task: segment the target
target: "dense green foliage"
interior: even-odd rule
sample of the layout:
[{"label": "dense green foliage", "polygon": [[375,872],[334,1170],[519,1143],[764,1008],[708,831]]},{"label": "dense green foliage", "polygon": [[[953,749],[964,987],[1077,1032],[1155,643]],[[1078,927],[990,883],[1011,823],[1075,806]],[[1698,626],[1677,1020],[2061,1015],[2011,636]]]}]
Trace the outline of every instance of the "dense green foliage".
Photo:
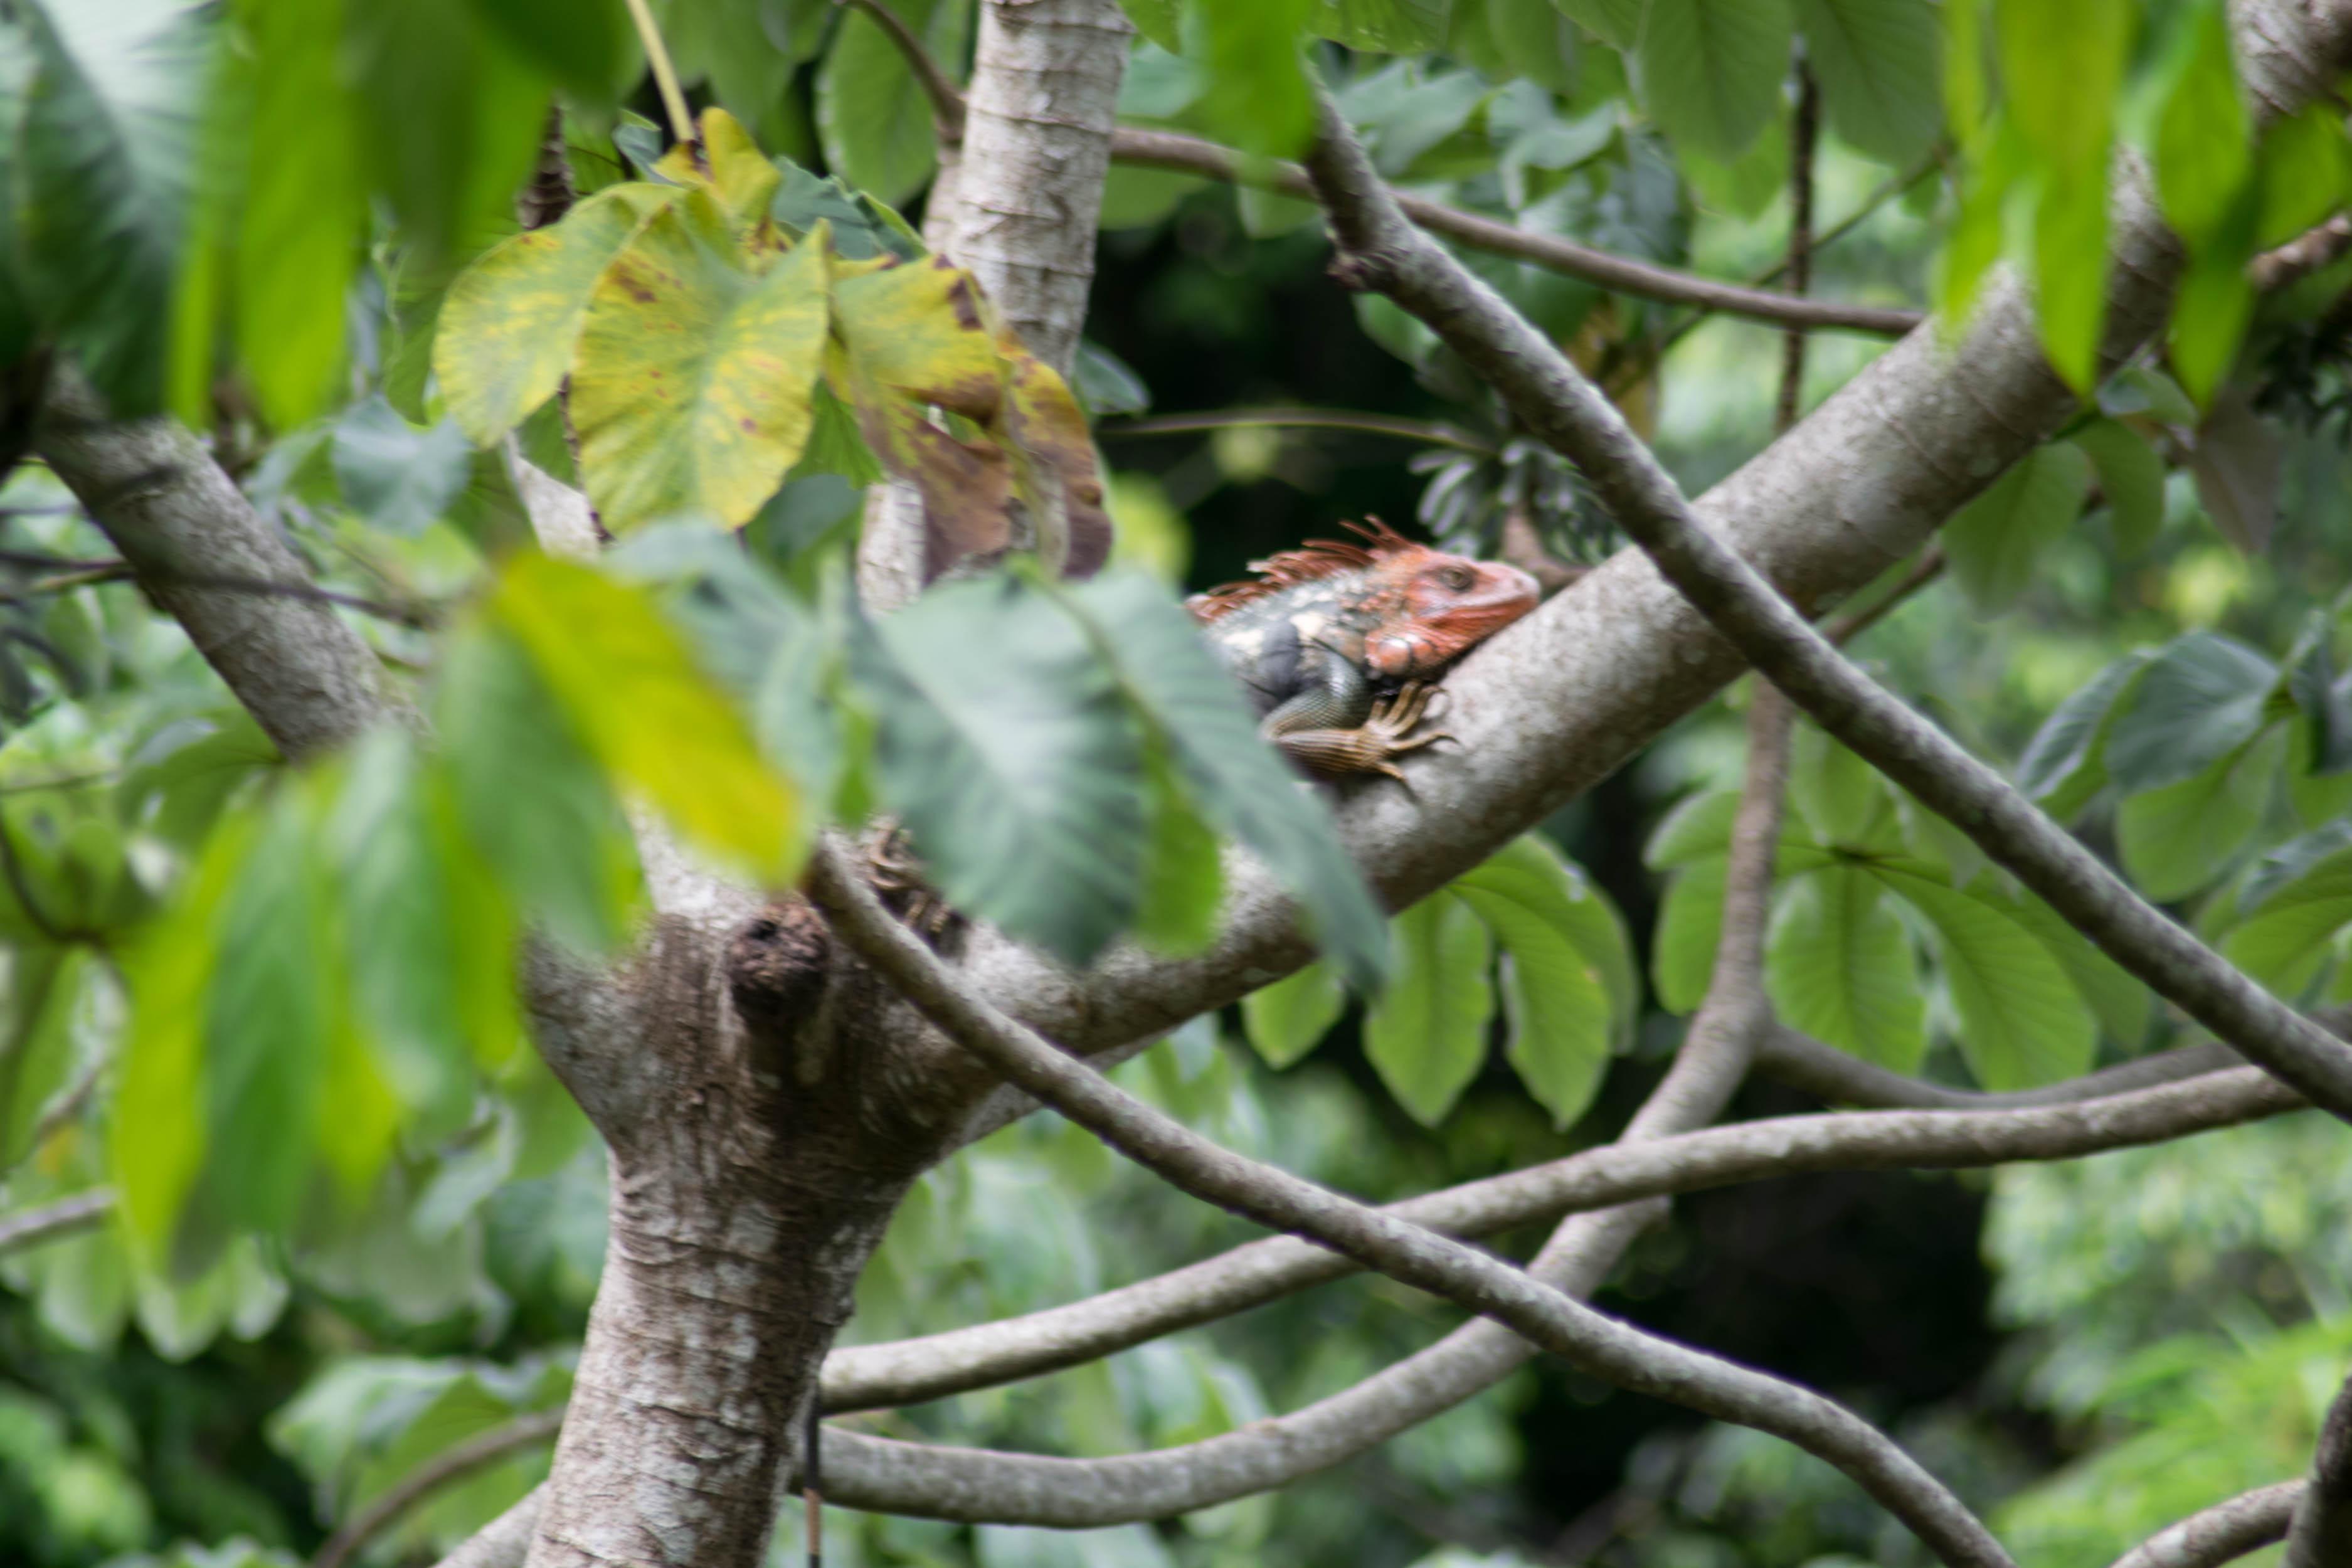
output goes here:
[{"label": "dense green foliage", "polygon": [[[648,805],[702,856],[781,886],[821,824],[898,817],[951,903],[1076,963],[1121,937],[1194,952],[1213,929],[1221,839],[1255,851],[1299,897],[1327,960],[1121,1069],[1120,1081],[1234,1147],[1367,1196],[1399,1197],[1611,1136],[1704,993],[1739,770],[1736,690],[1542,829],[1382,927],[1317,794],[1286,777],[1174,601],[1367,509],[1492,553],[1515,518],[1562,556],[1597,556],[1608,521],[1416,322],[1327,286],[1310,206],[1160,169],[1113,168],[1089,339],[1067,386],[960,297],[908,225],[939,154],[919,80],[873,17],[814,0],[676,0],[652,7],[704,119],[707,163],[670,147],[623,7],[486,0],[12,0],[0,4],[0,368],[69,362],[122,411],[180,416],[337,594],[425,722],[290,768],[37,463],[0,487],[1,1219],[111,1185],[105,1219],[0,1260],[0,1557],[34,1563],[283,1564],[434,1455],[563,1401],[604,1244],[602,1150],[525,1039],[510,975],[525,931],[591,953],[625,942],[645,900],[623,804]],[[1785,243],[1795,59],[1824,106],[1817,212],[1857,223],[1816,259],[1816,293],[1961,315],[2004,257],[2035,289],[2053,364],[2087,395],[2079,416],[1944,531],[1948,572],[1864,635],[1857,653],[2282,996],[2352,998],[2352,735],[2342,265],[2258,300],[2244,262],[2342,206],[2352,180],[2341,122],[2315,110],[2251,135],[2218,0],[1136,0],[1122,118],[1286,156],[1301,146],[1319,68],[1391,181],[1521,227],[1721,278],[1769,276]],[[2300,1467],[2352,1342],[2352,1201],[2340,1130],[2308,1118],[1989,1181],[1834,1180],[1698,1199],[1638,1253],[1608,1306],[1823,1384],[1885,1421],[2037,1565],[2095,1568],[2168,1520]],[[842,1517],[839,1562],[998,1567],[1323,1562],[1516,1565],[1572,1544],[1625,1568],[1916,1563],[1918,1550],[1834,1474],[1780,1446],[1536,1369],[1349,1468],[1170,1525],[1076,1535]],[[1801,730],[1768,947],[1768,987],[1788,1022],[1886,1067],[1997,1089],[2044,1083],[2183,1039],[2179,1022],[1937,819],[1812,729]],[[1245,1237],[1040,1115],[924,1178],[863,1283],[853,1339],[908,1335],[1068,1300]],[[1454,1321],[1412,1293],[1355,1280],[1035,1383],[865,1420],[876,1430],[1078,1455],[1183,1443],[1344,1388]],[[1768,438],[1779,337],[1476,252],[1466,260],[1600,379],[1695,491]],[[2095,388],[2110,154],[2138,145],[2192,259],[2166,347]],[[1037,554],[869,619],[848,588],[861,489],[889,472],[919,483],[937,538],[1062,515]],[[438,1493],[367,1548],[389,1564],[460,1540],[545,1470],[539,1443]],[[593,566],[537,552],[502,438],[586,492],[622,542]],[[578,202],[554,228],[517,229],[552,108]],[[1233,412],[1296,404],[1415,421],[1426,447]],[[971,0],[893,5],[953,74],[970,52]],[[1097,498],[1118,524],[1109,573],[1060,577]],[[1867,363],[1874,341],[1818,337],[1808,405]],[[1849,1271],[1811,1294],[1761,1247],[1807,1237]],[[1209,434],[1149,440],[1118,421],[1149,409],[1224,411]]]}]

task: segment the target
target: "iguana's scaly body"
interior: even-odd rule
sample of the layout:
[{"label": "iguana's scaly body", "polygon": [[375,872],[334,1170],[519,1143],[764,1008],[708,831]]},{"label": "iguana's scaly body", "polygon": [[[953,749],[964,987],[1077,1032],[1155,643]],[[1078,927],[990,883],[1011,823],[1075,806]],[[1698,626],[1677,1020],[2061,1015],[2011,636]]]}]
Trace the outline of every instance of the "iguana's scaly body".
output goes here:
[{"label": "iguana's scaly body", "polygon": [[1357,528],[1366,545],[1320,541],[1252,564],[1257,577],[1193,596],[1187,604],[1224,665],[1242,683],[1263,718],[1262,731],[1299,765],[1322,777],[1374,773],[1402,779],[1394,759],[1446,737],[1416,730],[1433,680],[1468,649],[1535,607],[1540,596],[1536,580],[1517,567],[1448,554],[1408,542],[1374,520]]}]

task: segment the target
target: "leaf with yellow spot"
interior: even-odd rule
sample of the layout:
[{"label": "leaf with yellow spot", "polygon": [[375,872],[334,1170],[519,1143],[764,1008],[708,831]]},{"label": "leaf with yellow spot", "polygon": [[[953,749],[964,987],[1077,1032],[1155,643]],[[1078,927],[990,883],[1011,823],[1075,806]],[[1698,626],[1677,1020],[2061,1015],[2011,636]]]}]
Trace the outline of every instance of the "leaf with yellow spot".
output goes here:
[{"label": "leaf with yellow spot", "polygon": [[452,417],[477,445],[489,446],[554,394],[568,370],[597,279],[649,217],[682,195],[677,188],[634,182],[609,187],[579,205],[558,225],[513,236],[489,250],[453,281],[440,311],[433,349],[433,365]]},{"label": "leaf with yellow spot", "polygon": [[740,236],[754,231],[766,219],[782,178],[781,171],[765,156],[741,123],[721,108],[706,109],[699,121],[703,159],[700,163],[685,144],[674,145],[655,165],[656,172],[681,185],[705,187],[716,196]]},{"label": "leaf with yellow spot", "polygon": [[521,646],[580,736],[608,770],[659,810],[692,844],[778,883],[792,879],[805,846],[805,823],[792,787],[761,760],[747,722],[700,668],[646,595],[582,564],[542,555],[524,555],[509,567],[491,599],[492,618]]},{"label": "leaf with yellow spot", "polygon": [[943,257],[841,279],[835,289],[835,331],[865,379],[919,403],[934,405],[984,425],[993,422],[1003,391],[1004,363],[984,299],[975,280]]},{"label": "leaf with yellow spot", "polygon": [[761,276],[751,272],[714,197],[696,189],[655,216],[604,272],[593,292],[572,370],[571,405],[586,489],[606,526],[616,532],[675,513],[702,512],[730,527],[746,522],[774,490],[804,447],[813,423],[812,393],[827,342],[827,234],[815,230]]}]

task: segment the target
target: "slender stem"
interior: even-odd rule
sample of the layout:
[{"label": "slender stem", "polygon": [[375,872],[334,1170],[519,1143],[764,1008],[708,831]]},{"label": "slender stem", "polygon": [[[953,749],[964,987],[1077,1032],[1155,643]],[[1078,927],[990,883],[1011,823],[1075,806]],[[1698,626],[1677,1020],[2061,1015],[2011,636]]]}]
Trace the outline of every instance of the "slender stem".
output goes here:
[{"label": "slender stem", "polygon": [[2291,1480],[2242,1494],[2172,1525],[2118,1559],[2112,1568],[2215,1568],[2284,1539],[2305,1482]]},{"label": "slender stem", "polygon": [[[1791,200],[1791,216],[1786,263],[1790,292],[1801,297],[1809,292],[1811,272],[1814,185],[1813,170],[1820,107],[1818,89],[1809,68],[1801,62],[1797,68],[1798,97],[1791,130],[1790,184]],[[1782,371],[1776,412],[1776,429],[1784,432],[1797,423],[1806,357],[1807,334],[1793,329],[1784,333]]]},{"label": "slender stem", "polygon": [[112,1189],[100,1186],[38,1207],[0,1217],[0,1254],[45,1242],[100,1224],[113,1209],[115,1198]]},{"label": "slender stem", "polygon": [[698,161],[701,156],[699,139],[672,61],[646,0],[625,0],[644,48],[676,141],[693,149]]},{"label": "slender stem", "polygon": [[1919,554],[1909,570],[1885,595],[1865,607],[1847,612],[1822,626],[1823,638],[1841,647],[1861,635],[1922,588],[1941,576],[1948,562],[1940,545],[1932,545]]},{"label": "slender stem", "polygon": [[1496,448],[1446,424],[1366,413],[1304,407],[1269,407],[1166,415],[1113,421],[1097,426],[1097,434],[1103,438],[1166,437],[1207,432],[1225,428],[1304,428],[1357,432],[1446,447],[1480,456],[1492,456]]},{"label": "slender stem", "polygon": [[564,1412],[560,1409],[530,1414],[445,1449],[370,1501],[331,1536],[311,1560],[311,1568],[340,1568],[366,1543],[434,1492],[518,1450],[553,1439],[561,1429]]}]

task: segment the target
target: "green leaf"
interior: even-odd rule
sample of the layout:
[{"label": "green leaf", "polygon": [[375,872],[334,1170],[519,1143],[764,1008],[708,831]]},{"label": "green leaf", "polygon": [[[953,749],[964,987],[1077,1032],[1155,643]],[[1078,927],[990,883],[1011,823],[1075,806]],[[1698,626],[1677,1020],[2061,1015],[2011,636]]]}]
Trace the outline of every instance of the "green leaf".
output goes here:
[{"label": "green leaf", "polygon": [[2352,852],[2340,851],[2320,858],[2293,881],[2271,893],[2251,917],[2228,934],[2221,942],[2222,954],[2280,995],[2294,1000],[2318,978],[2331,958],[2335,936],[2352,920]]},{"label": "green leaf", "polygon": [[1526,835],[1451,885],[1454,894],[1484,921],[1504,952],[1502,981],[1508,1030],[1506,1055],[1528,1088],[1560,1127],[1571,1123],[1589,1107],[1615,1044],[1628,1043],[1640,1006],[1639,984],[1628,936],[1614,909],[1539,836]]},{"label": "green leaf", "polygon": [[1143,752],[1118,683],[1078,626],[1043,593],[1014,576],[1002,575],[943,584],[851,640],[851,667],[876,721],[875,760],[883,804],[905,822],[929,873],[952,905],[1075,963],[1085,963],[1132,920],[1139,902],[1143,831]]},{"label": "green leaf", "polygon": [[2308,772],[2325,775],[2352,772],[2352,683],[2337,679],[2334,667],[2330,617],[2324,612],[2314,612],[2296,650],[2288,658],[2287,690],[2305,721],[2307,742],[2305,763]]},{"label": "green leaf", "polygon": [[1650,0],[1552,0],[1555,6],[1594,37],[1620,49],[1632,49],[1640,39]]},{"label": "green leaf", "polygon": [[351,508],[373,526],[402,536],[416,534],[446,514],[470,479],[474,455],[463,431],[450,420],[425,429],[410,425],[379,395],[352,405],[336,424],[331,450],[336,475]]},{"label": "green leaf", "polygon": [[499,39],[551,77],[572,97],[595,105],[610,104],[628,53],[628,33],[619,5],[609,0],[470,0],[472,9]]},{"label": "green leaf", "polygon": [[1644,103],[1668,135],[1717,159],[1731,159],[1742,153],[1773,113],[1788,70],[1794,26],[1788,0],[1652,0],[1637,49]]},{"label": "green leaf", "polygon": [[2076,430],[2070,438],[2090,458],[2112,518],[2112,529],[2119,555],[2127,559],[2145,552],[2163,525],[2165,507],[2165,472],[2162,459],[2147,440],[2133,428],[2112,419],[2098,419]]},{"label": "green leaf", "polygon": [[[1865,761],[1810,722],[1799,726],[1793,740],[1790,783],[1790,797],[1811,826],[1815,841],[1854,848],[1894,847],[1888,834],[1893,827],[1894,795],[1880,774]],[[1777,864],[1776,868],[1785,873],[1792,868]]]},{"label": "green leaf", "polygon": [[1319,962],[1249,994],[1241,1002],[1245,1037],[1263,1060],[1276,1069],[1286,1068],[1309,1053],[1337,1021],[1344,1006],[1345,990],[1331,966]]},{"label": "green leaf", "polygon": [[2103,1028],[2127,1050],[2136,1050],[2145,1038],[2155,1011],[2155,996],[2147,986],[2116,963],[2043,901],[2032,896],[2011,897],[1982,886],[1969,889],[1969,894],[2003,911],[2029,930],[2061,965],[2092,1009]]},{"label": "green leaf", "polygon": [[1149,837],[1146,844],[1137,936],[1147,945],[1163,952],[1184,954],[1201,952],[1214,935],[1223,884],[1216,834],[1186,796],[1162,743],[1147,748]]},{"label": "green leaf", "polygon": [[770,207],[770,216],[795,242],[812,232],[821,221],[830,226],[835,255],[856,261],[887,254],[909,261],[926,254],[919,235],[895,209],[847,186],[839,178],[821,178],[789,160],[777,159],[783,176]]},{"label": "green leaf", "polygon": [[440,310],[432,362],[450,414],[478,445],[488,446],[556,393],[571,363],[597,281],[613,259],[652,216],[683,195],[681,189],[631,183],[614,186],[577,205],[560,224],[516,235],[481,257],[454,281]]},{"label": "green leaf", "polygon": [[2213,761],[2204,771],[2187,779],[2130,795],[2117,810],[2116,835],[2122,863],[2144,896],[2159,902],[2185,897],[2217,879],[2258,827],[2277,773],[2284,731],[2274,731],[2259,743]]},{"label": "green leaf", "polygon": [[[1966,324],[1985,276],[2000,258],[2004,251],[2009,209],[2032,168],[2030,154],[2011,119],[2002,114],[1968,146],[1957,214],[1938,260],[1935,283],[1935,309],[1940,330],[1948,339]],[[1974,0],[1953,0],[1946,14],[1953,20],[1969,14]]]},{"label": "green leaf", "polygon": [[[2201,406],[2209,406],[2236,363],[2256,300],[2245,269],[2251,247],[2222,239],[2197,250],[2179,285],[2168,337],[2170,361],[2187,393]],[[2210,444],[2200,442],[2200,450],[2204,453]]]},{"label": "green leaf", "polygon": [[1980,1083],[1991,1090],[2009,1090],[2060,1080],[2088,1069],[2097,1033],[2093,1014],[2063,968],[2026,927],[1987,900],[1898,870],[1878,866],[1872,872],[1924,916],[1936,934],[1942,971],[1960,1023],[1959,1048]]},{"label": "green leaf", "polygon": [[2140,649],[2115,661],[2063,701],[2032,738],[2018,765],[2018,786],[2060,821],[2071,819],[2109,780],[2105,752],[2116,716],[2135,683],[2154,655]]},{"label": "green leaf", "polygon": [[1307,16],[1307,31],[1347,47],[1383,55],[1420,55],[1436,48],[1445,41],[1445,15],[1456,0],[1315,0],[1315,9]]},{"label": "green leaf", "polygon": [[1317,942],[1359,987],[1374,984],[1383,965],[1386,938],[1378,907],[1358,868],[1339,842],[1327,810],[1257,734],[1256,723],[1235,684],[1202,643],[1197,627],[1158,584],[1141,574],[1114,572],[1073,589],[1069,599],[1088,620],[1103,657],[1112,663],[1130,701],[1165,739],[1181,776],[1204,816],[1256,855],[1303,903]]},{"label": "green leaf", "polygon": [[[937,139],[930,106],[903,54],[872,17],[854,10],[845,16],[816,77],[816,123],[828,166],[853,186],[890,205],[903,205],[929,182],[937,162]],[[961,61],[967,47],[971,6],[963,0],[894,0],[893,9],[919,37],[934,60]]]},{"label": "green leaf", "polygon": [[828,272],[824,245],[814,237],[787,253],[761,277],[745,270],[716,203],[698,190],[655,216],[597,280],[581,332],[570,402],[587,489],[605,526],[616,532],[672,514],[702,512],[730,527],[747,521],[777,487],[806,445],[814,423],[812,395],[827,342]]},{"label": "green leaf", "polygon": [[2281,670],[2259,651],[2223,635],[2199,631],[2175,640],[2152,659],[2119,710],[2105,751],[2105,763],[2120,791],[2128,795],[2189,778],[2246,744],[2266,723],[2271,699],[2281,684]]},{"label": "green leaf", "polygon": [[2183,27],[2157,121],[2154,150],[2158,195],[2166,220],[2195,251],[2221,235],[2252,181],[2254,167],[2251,127],[2231,52],[2229,20],[2221,0],[2199,0]]},{"label": "green leaf", "polygon": [[0,146],[0,169],[7,170],[14,259],[34,318],[72,353],[120,416],[143,415],[162,406],[174,264],[216,34],[215,8],[181,0],[46,0],[15,9],[7,42],[22,49],[21,112],[10,127],[14,145]]},{"label": "green leaf", "polygon": [[1394,961],[1387,985],[1367,1009],[1363,1028],[1366,1054],[1391,1094],[1416,1121],[1428,1127],[1441,1122],[1484,1063],[1494,998],[1490,979],[1492,951],[1487,928],[1464,902],[1441,890],[1396,916],[1392,922]]},{"label": "green leaf", "polygon": [[1842,139],[1873,158],[1906,167],[1924,155],[1942,132],[1941,73],[1942,25],[1932,0],[1796,0],[1797,23],[1805,38],[1808,65],[1816,77],[1831,126]]},{"label": "green leaf", "polygon": [[2066,444],[2055,444],[2035,448],[1957,515],[1943,530],[1944,543],[1954,574],[1979,613],[1995,613],[2010,606],[2032,582],[2042,552],[2078,516],[2089,485],[2090,463],[2082,451]]},{"label": "green leaf", "polygon": [[1180,25],[1181,0],[1120,0],[1122,7],[1145,38],[1171,54],[1181,49]]},{"label": "green leaf", "polygon": [[2088,396],[2099,378],[2098,351],[2107,301],[2107,188],[2104,158],[2085,172],[2046,166],[2040,171],[2033,214],[2032,249],[2036,311],[2044,348],[2052,366],[2078,395]]},{"label": "green leaf", "polygon": [[796,873],[807,830],[791,787],[763,763],[745,720],[695,664],[680,639],[644,595],[586,566],[543,555],[523,555],[508,567],[491,603],[492,614],[525,649],[578,733],[611,773],[660,811],[692,845],[776,883],[789,882]]},{"label": "green leaf", "polygon": [[[1456,0],[1454,32],[1458,33],[1463,20],[1483,20],[1494,43],[1503,75],[1520,77],[1563,95],[1574,95],[1580,84],[1581,53],[1575,28],[1549,0]],[[1448,53],[1461,54],[1458,47],[1449,47]]]},{"label": "green leaf", "polygon": [[1190,5],[1185,12],[1185,54],[1202,67],[1207,84],[1193,111],[1211,136],[1254,153],[1281,158],[1302,153],[1312,132],[1314,106],[1299,41],[1318,0],[1260,0],[1253,5],[1211,4]]},{"label": "green leaf", "polygon": [[95,958],[86,948],[17,947],[11,979],[10,1014],[0,1053],[0,1167],[13,1171],[36,1152],[29,1140],[46,1108],[66,1085],[76,1062],[74,1016],[83,999]]},{"label": "green leaf", "polygon": [[1700,862],[1680,871],[1669,884],[1660,909],[1652,957],[1653,977],[1660,1005],[1672,1013],[1687,1016],[1704,1000],[1710,980],[1721,928],[1726,879],[1725,863],[1718,859]]},{"label": "green leaf", "polygon": [[221,911],[218,953],[203,1006],[203,1095],[212,1159],[205,1169],[205,1189],[223,1221],[274,1232],[289,1227],[301,1208],[315,1151],[310,1131],[318,1117],[331,1035],[343,1025],[324,942],[324,889],[300,791],[282,790],[267,811],[249,851],[242,857]]},{"label": "green leaf", "polygon": [[2282,244],[2315,226],[2340,206],[2347,178],[2352,178],[2352,145],[2347,143],[2342,118],[2325,101],[2273,122],[2260,141],[2258,218],[2250,243],[2263,247]]},{"label": "green leaf", "polygon": [[1766,978],[1774,1005],[1789,1025],[1857,1056],[1904,1073],[1916,1071],[1926,1052],[1925,1002],[1910,936],[1894,912],[1883,904],[1879,881],[1858,868],[1840,865],[1796,879],[1777,904],[1767,937]]},{"label": "green leaf", "polygon": [[[1733,823],[1740,803],[1738,790],[1720,790],[1693,794],[1676,805],[1654,829],[1643,853],[1643,864],[1654,869],[1671,869],[1727,856]],[[1806,824],[1785,819],[1776,857],[1776,870],[1784,877],[1832,863],[1830,855],[1806,836]]]}]

